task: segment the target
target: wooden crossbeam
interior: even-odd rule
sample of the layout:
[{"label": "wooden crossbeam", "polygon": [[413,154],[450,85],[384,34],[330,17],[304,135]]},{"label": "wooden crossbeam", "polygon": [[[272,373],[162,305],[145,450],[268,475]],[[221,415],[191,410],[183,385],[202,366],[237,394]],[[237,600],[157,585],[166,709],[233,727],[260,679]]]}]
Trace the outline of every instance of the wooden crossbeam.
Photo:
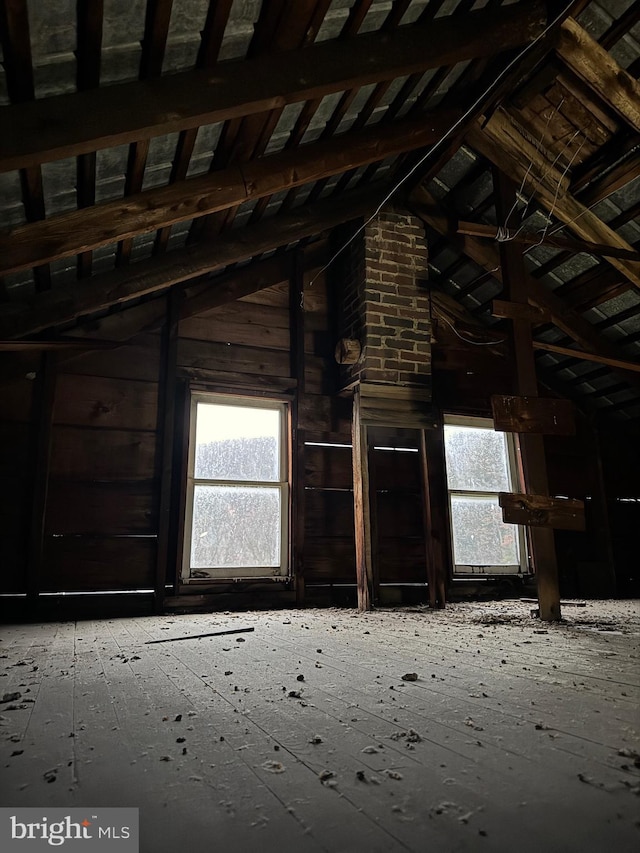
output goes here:
[{"label": "wooden crossbeam", "polygon": [[494,429],[500,431],[544,435],[575,435],[575,428],[574,408],[572,403],[565,399],[543,398],[533,396],[492,395],[491,401]]},{"label": "wooden crossbeam", "polygon": [[[623,356],[618,348],[607,340],[586,320],[576,311],[566,305],[564,301],[530,274],[526,273],[526,289],[528,303],[549,313],[555,325],[588,351],[606,358],[619,359]],[[451,235],[451,220],[447,212],[440,207],[435,198],[421,185],[412,192],[411,205],[416,214],[439,233],[447,236]],[[503,281],[498,250],[486,241],[468,236],[454,234],[452,238],[462,252],[482,267],[489,271],[499,281]],[[640,385],[640,380],[632,373],[627,372],[624,377],[626,382],[635,386]]]},{"label": "wooden crossbeam", "polygon": [[440,18],[427,26],[416,24],[388,32],[366,33],[350,39],[347,50],[343,41],[325,41],[303,49],[220,64],[215,69],[169,75],[152,80],[114,85],[89,93],[80,92],[46,99],[14,107],[0,107],[0,171],[14,169],[248,115],[398,77],[507,50],[529,42],[541,33],[546,21],[545,3],[526,0],[506,8],[476,11],[459,18]]},{"label": "wooden crossbeam", "polygon": [[459,221],[457,227],[458,233],[494,240],[506,240],[527,245],[537,245],[543,242],[545,245],[568,250],[574,253],[586,253],[597,256],[620,258],[629,260],[640,261],[640,253],[632,248],[626,249],[584,240],[577,240],[569,238],[552,236],[513,229],[500,229],[492,225],[463,221]]},{"label": "wooden crossbeam", "polygon": [[530,494],[499,493],[499,504],[503,511],[503,519],[504,523],[521,524],[531,527],[538,527],[579,531],[585,530],[584,502],[580,500],[551,498],[547,496]]},{"label": "wooden crossbeam", "polygon": [[118,270],[93,277],[90,288],[85,281],[58,286],[54,291],[39,294],[30,302],[0,304],[0,340],[24,337],[50,327],[72,321],[84,315],[149,294],[159,293],[176,284],[188,281],[246,259],[321,233],[325,230],[370,212],[384,196],[387,187],[383,185],[345,194],[339,200],[331,199],[296,209],[290,213],[222,236],[214,245],[193,246],[135,264],[130,269]]},{"label": "wooden crossbeam", "polygon": [[640,83],[620,67],[613,57],[600,45],[572,18],[568,18],[562,25],[557,50],[559,56],[579,78],[583,80],[603,101],[615,109],[622,118],[638,133],[640,132]]},{"label": "wooden crossbeam", "polygon": [[640,363],[627,360],[606,357],[592,353],[547,343],[542,341],[534,341],[533,344],[534,349],[550,352],[571,357],[603,364],[621,370],[636,372],[640,373]]},{"label": "wooden crossbeam", "polygon": [[[467,140],[472,147],[519,184],[523,184],[525,191],[533,196],[543,208],[568,226],[580,239],[633,252],[633,247],[568,191],[568,180],[525,136],[514,120],[504,110],[497,110],[487,123],[482,126],[478,123],[468,131]],[[636,287],[640,288],[640,261],[636,261],[610,257],[607,261],[625,275]]]},{"label": "wooden crossbeam", "polygon": [[18,227],[0,238],[0,275],[82,252],[179,222],[229,208],[241,203],[340,173],[346,169],[371,163],[434,143],[456,121],[457,113],[441,111],[433,115],[351,133],[323,142],[276,154],[217,172],[135,194],[130,197],[53,217],[45,221]]}]

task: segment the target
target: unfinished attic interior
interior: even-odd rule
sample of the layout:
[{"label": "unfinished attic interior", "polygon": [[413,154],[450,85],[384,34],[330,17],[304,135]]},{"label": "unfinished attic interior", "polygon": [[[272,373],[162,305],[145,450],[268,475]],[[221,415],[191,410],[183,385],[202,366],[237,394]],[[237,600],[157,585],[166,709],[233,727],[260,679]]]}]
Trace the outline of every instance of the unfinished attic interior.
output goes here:
[{"label": "unfinished attic interior", "polygon": [[195,852],[222,838],[226,850],[383,851],[632,850],[640,837],[640,566],[637,545],[640,502],[640,3],[620,0],[0,0],[0,611],[4,619],[0,713],[3,806],[51,808],[139,808],[141,851],[175,851],[190,832]]}]

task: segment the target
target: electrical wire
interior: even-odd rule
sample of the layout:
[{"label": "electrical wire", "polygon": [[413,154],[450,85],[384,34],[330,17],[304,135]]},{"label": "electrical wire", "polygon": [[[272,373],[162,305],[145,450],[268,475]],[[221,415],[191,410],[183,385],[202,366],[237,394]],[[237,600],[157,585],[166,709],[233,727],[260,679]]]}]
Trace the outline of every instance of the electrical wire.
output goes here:
[{"label": "electrical wire", "polygon": [[527,45],[514,57],[507,64],[496,77],[492,84],[487,87],[485,91],[478,96],[471,105],[451,126],[443,135],[389,191],[371,215],[333,255],[310,282],[310,287],[354,241],[377,216],[392,197],[415,173],[424,163],[427,159],[433,155],[486,98],[508,72],[564,17],[573,4],[574,0],[570,0],[563,8],[561,12]]},{"label": "electrical wire", "polygon": [[476,341],[466,338],[458,332],[453,323],[452,323],[443,315],[436,311],[436,315],[437,319],[441,320],[447,324],[458,338],[464,342],[476,346],[491,346],[505,343],[504,339],[492,341],[486,341],[482,342]]}]

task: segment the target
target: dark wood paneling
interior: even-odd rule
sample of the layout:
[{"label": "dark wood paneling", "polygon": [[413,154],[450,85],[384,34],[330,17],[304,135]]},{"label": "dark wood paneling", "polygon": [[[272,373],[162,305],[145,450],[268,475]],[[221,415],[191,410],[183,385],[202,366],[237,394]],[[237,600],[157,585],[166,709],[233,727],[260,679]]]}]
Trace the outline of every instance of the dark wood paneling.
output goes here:
[{"label": "dark wood paneling", "polygon": [[94,430],[65,426],[55,426],[53,432],[53,443],[51,461],[51,477],[82,480],[90,477],[95,480],[151,480],[154,476],[156,436],[152,433],[118,430]]},{"label": "dark wood paneling", "polygon": [[236,344],[247,346],[289,350],[289,313],[286,308],[252,304],[241,300],[222,307],[181,321],[179,328],[180,337],[185,338]]},{"label": "dark wood paneling", "polygon": [[67,374],[82,374],[100,377],[107,377],[154,382],[158,378],[160,339],[159,335],[148,334],[135,339],[128,345],[124,345],[108,351],[95,350],[86,352],[64,359],[60,369]]},{"label": "dark wood paneling", "polygon": [[25,422],[30,420],[34,383],[31,379],[20,378],[0,383],[0,420],[7,421]]},{"label": "dark wood paneling", "polygon": [[55,418],[57,424],[120,429],[155,430],[157,422],[157,385],[153,383],[89,376],[74,376],[62,374],[58,377]]},{"label": "dark wood paneling", "polygon": [[178,344],[178,366],[194,367],[212,371],[227,371],[283,377],[288,377],[290,373],[289,357],[288,352],[283,352],[215,342],[210,342],[181,338]]},{"label": "dark wood paneling", "polygon": [[378,490],[387,489],[402,489],[417,490],[420,486],[419,454],[417,453],[373,450],[372,454],[375,465],[376,482]]},{"label": "dark wood paneling", "polygon": [[42,585],[43,591],[78,591],[153,588],[155,572],[156,542],[155,538],[124,537],[120,538],[48,537],[45,542],[44,566]]},{"label": "dark wood paneling", "polygon": [[353,495],[351,491],[342,491],[311,489],[305,489],[305,536],[333,538],[353,537],[354,531],[353,504]]},{"label": "dark wood paneling", "polygon": [[415,492],[377,491],[377,511],[378,533],[381,538],[392,536],[401,537],[423,537],[423,513],[421,493],[417,489]]},{"label": "dark wood paneling", "polygon": [[305,583],[321,582],[342,583],[356,583],[355,566],[355,546],[353,537],[327,539],[320,537],[306,537],[304,549]]},{"label": "dark wood paneling", "polygon": [[421,538],[406,538],[384,537],[379,540],[378,551],[378,563],[381,583],[426,583],[427,579],[426,562],[424,542]]},{"label": "dark wood paneling", "polygon": [[[344,442],[351,444],[351,399],[306,392],[300,399],[299,422],[300,427],[308,432],[319,433],[324,432],[344,436]],[[308,388],[312,378],[307,370],[306,379]]]},{"label": "dark wood paneling", "polygon": [[21,538],[14,534],[12,535],[0,535],[0,593],[26,593],[28,584],[26,567],[27,563],[27,546],[26,537]]},{"label": "dark wood paneling", "polygon": [[157,519],[158,507],[157,484],[154,480],[131,483],[82,482],[61,480],[52,480],[49,485],[46,530],[46,534],[151,534],[157,532]]},{"label": "dark wood paneling", "polygon": [[19,476],[25,474],[25,467],[28,463],[29,457],[29,431],[24,423],[17,422],[5,422],[0,420],[0,452],[2,460],[2,476],[9,476],[13,474]]},{"label": "dark wood paneling", "polygon": [[352,489],[353,479],[350,448],[336,447],[320,447],[307,445],[305,451],[305,485],[318,488],[341,489]]}]

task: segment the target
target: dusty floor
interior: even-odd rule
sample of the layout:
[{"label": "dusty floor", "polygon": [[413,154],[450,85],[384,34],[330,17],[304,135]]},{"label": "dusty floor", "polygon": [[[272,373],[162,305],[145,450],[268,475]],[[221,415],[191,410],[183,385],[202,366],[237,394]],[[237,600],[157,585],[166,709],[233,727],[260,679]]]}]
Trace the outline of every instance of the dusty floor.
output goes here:
[{"label": "dusty floor", "polygon": [[[134,806],[140,809],[142,851],[333,851],[617,851],[640,849],[640,607],[638,602],[588,602],[586,607],[564,607],[564,623],[548,626],[530,617],[531,604],[520,602],[451,605],[443,612],[418,608],[383,610],[361,615],[349,610],[278,611],[8,626],[0,645],[0,742],[2,750],[1,804],[7,806]],[[243,627],[255,629],[250,633],[148,645],[147,641]]]}]

